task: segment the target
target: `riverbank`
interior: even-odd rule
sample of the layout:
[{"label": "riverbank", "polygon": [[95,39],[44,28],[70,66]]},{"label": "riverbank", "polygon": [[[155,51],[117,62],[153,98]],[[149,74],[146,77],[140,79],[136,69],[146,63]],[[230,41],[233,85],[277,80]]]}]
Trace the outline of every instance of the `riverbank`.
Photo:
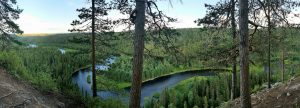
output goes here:
[{"label": "riverbank", "polygon": [[[230,71],[232,70],[224,69],[190,69],[192,70],[188,70],[176,71],[171,73],[165,74],[161,76],[159,76],[149,79],[142,81],[142,84],[147,82],[151,82],[159,79],[162,78],[173,75],[182,73],[187,72],[195,72],[199,71],[203,72],[212,71],[215,73],[217,72],[215,71],[221,71],[223,72]],[[120,89],[129,89],[131,87],[131,83],[129,82],[118,82],[117,87]]]},{"label": "riverbank", "polygon": [[[154,94],[159,94],[166,89],[169,89],[175,86],[182,81],[189,79],[193,77],[201,76],[205,77],[214,76],[218,75],[218,73],[226,71],[231,71],[227,69],[191,69],[192,70],[177,71],[170,74],[166,74],[162,76],[157,77],[153,79],[143,81],[141,89],[141,105],[145,104],[144,103],[145,98],[147,97],[151,98]],[[114,99],[121,100],[125,103],[127,103],[128,102],[128,98],[125,94],[130,93],[130,86],[131,86],[129,82],[118,82],[108,78],[104,76],[106,75],[100,75],[98,72],[97,81],[97,85],[98,91],[97,93],[99,97],[105,100],[110,98]],[[91,95],[92,93],[91,87],[92,85],[90,77],[92,76],[92,72],[87,69],[78,72],[73,75],[73,82],[76,83],[81,91],[82,92],[86,94]],[[125,88],[120,88],[122,83],[122,86]]]},{"label": "riverbank", "polygon": [[[222,72],[228,72],[232,70],[228,69],[225,69],[227,68],[221,69],[217,69],[209,68],[205,69],[197,68],[193,68],[195,69],[190,69],[180,70],[172,72],[165,74],[163,74],[163,75],[148,79],[142,81],[142,83],[144,83],[154,81],[158,79],[173,75],[187,72],[206,72],[211,71],[215,73]],[[115,83],[118,89],[129,89],[131,87],[131,83],[129,82],[124,82],[110,81],[110,80],[98,74],[97,76],[97,80],[103,79],[104,78],[104,80],[108,81],[110,83]],[[86,65],[88,66],[85,66],[81,68],[75,70],[72,74],[72,76],[81,70],[90,69],[91,67],[91,65]],[[99,89],[97,90],[102,90],[101,86],[97,88]],[[98,84],[96,85],[100,85],[102,84]]]},{"label": "riverbank", "polygon": [[199,72],[197,71],[206,72],[211,71],[215,72],[219,72],[232,71],[228,69],[208,69],[210,68],[204,69],[196,68],[194,69],[189,69],[176,71],[166,74],[159,76],[149,79],[143,81],[142,83],[144,83],[150,81],[155,80],[159,78],[172,75],[186,72]]}]

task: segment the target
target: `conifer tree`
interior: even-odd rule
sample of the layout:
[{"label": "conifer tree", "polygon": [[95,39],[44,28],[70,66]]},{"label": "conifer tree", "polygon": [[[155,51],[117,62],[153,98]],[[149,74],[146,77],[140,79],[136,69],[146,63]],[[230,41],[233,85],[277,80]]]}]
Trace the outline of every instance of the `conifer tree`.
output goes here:
[{"label": "conifer tree", "polygon": [[251,108],[251,100],[250,93],[249,74],[249,38],[248,15],[249,11],[248,6],[248,0],[239,0],[239,19],[240,37],[240,51],[239,49],[240,55],[240,84],[241,102],[241,108]]},{"label": "conifer tree", "polygon": [[23,33],[23,32],[19,27],[14,21],[20,18],[19,17],[19,16],[22,11],[22,9],[19,9],[17,5],[17,1],[15,0],[1,0],[0,3],[0,44],[1,50],[5,50],[9,43],[13,42],[21,44],[14,38],[12,34],[15,33]]}]

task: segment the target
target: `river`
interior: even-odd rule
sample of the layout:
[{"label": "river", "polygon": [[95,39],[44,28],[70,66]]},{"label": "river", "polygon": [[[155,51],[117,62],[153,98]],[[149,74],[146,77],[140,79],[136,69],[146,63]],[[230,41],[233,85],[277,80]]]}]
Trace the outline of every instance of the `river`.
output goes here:
[{"label": "river", "polygon": [[[215,75],[215,73],[207,70],[197,70],[199,71],[193,70],[195,71],[188,71],[172,74],[159,77],[142,83],[141,98],[141,106],[142,104],[143,106],[145,97],[149,97],[155,94],[156,93],[161,93],[164,89],[173,87],[181,81],[182,81],[189,78],[197,76],[211,76]],[[88,69],[83,69],[73,74],[73,82],[77,84],[82,91],[82,93],[89,95],[92,95],[92,90],[91,88],[92,84],[91,82],[92,72]],[[120,99],[124,102],[128,102],[129,98],[126,96],[118,95],[117,93],[109,91],[98,91],[97,94],[100,98],[104,99],[113,98]],[[97,67],[100,67],[97,69],[103,70],[109,68],[102,65],[98,65]],[[125,93],[130,93],[130,87],[126,87],[128,88],[124,88]],[[90,79],[86,78],[90,75]],[[101,67],[103,67],[103,68],[99,68]],[[89,80],[91,81],[87,81],[88,80]]]}]

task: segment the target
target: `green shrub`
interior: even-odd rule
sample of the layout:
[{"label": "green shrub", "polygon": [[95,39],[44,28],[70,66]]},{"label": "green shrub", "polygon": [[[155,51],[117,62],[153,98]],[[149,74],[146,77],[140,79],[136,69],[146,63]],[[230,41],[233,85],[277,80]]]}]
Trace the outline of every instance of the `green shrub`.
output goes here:
[{"label": "green shrub", "polygon": [[25,77],[30,77],[27,75],[27,71],[23,64],[22,59],[18,56],[17,56],[16,52],[12,51],[5,51],[0,53],[0,67],[4,68],[4,69],[8,70],[9,73],[14,75],[18,77],[22,76]]},{"label": "green shrub", "polygon": [[91,82],[91,75],[88,75],[87,78],[87,83],[90,84]]}]

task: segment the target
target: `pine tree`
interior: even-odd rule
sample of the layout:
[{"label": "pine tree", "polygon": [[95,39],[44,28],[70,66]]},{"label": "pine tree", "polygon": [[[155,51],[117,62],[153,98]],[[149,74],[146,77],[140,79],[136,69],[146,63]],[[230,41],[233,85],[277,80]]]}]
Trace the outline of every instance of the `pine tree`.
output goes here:
[{"label": "pine tree", "polygon": [[93,84],[92,82],[93,97],[97,97],[97,93],[96,78],[96,66],[95,68],[96,64],[95,49],[96,51],[95,46],[95,0],[92,0],[92,80]]},{"label": "pine tree", "polygon": [[[238,92],[237,85],[237,63],[236,58],[237,60],[236,48],[235,48],[232,53],[232,81],[231,86],[232,84],[231,91],[231,98],[232,100],[236,98],[237,96],[237,90]],[[236,18],[235,13],[235,4],[236,6],[235,0],[231,0],[231,7],[230,11],[231,17],[230,15],[231,19],[231,29],[233,41],[233,44],[235,47],[236,43],[236,23],[235,16]]]},{"label": "pine tree", "polygon": [[240,83],[241,103],[241,108],[251,108],[250,88],[249,81],[249,37],[248,18],[248,11],[249,13],[248,4],[248,0],[239,0],[239,12],[240,14],[239,19],[240,37],[240,72]]},{"label": "pine tree", "polygon": [[19,14],[23,11],[22,10],[18,8],[16,0],[1,0],[0,3],[0,20],[1,18],[0,25],[0,44],[1,50],[5,50],[9,43],[13,42],[21,44],[10,34],[17,33],[23,33],[23,32],[19,27],[13,20],[15,20],[19,18]]},{"label": "pine tree", "polygon": [[[263,12],[263,17],[255,14],[252,15],[251,18],[257,20],[261,22],[261,24],[256,24],[255,31],[256,31],[258,26],[265,28],[267,28],[267,45],[268,47],[267,54],[268,78],[267,76],[268,82],[268,88],[271,88],[271,80],[272,82],[271,76],[272,78],[271,72],[272,68],[271,67],[271,54],[272,40],[274,37],[273,33],[273,29],[276,27],[292,27],[288,21],[288,15],[291,14],[292,16],[291,10],[295,8],[300,6],[300,1],[296,0],[262,0],[259,0],[251,2],[251,7],[253,8],[257,8],[254,10],[249,10],[253,13],[257,13],[259,11]],[[266,22],[268,24],[263,24]]]},{"label": "pine tree", "polygon": [[188,108],[187,102],[185,100],[184,103],[184,108]]},{"label": "pine tree", "polygon": [[[93,96],[95,97],[97,96],[96,75],[96,68],[95,70],[96,62],[96,51],[97,51],[96,47],[97,45],[106,46],[111,46],[111,44],[109,44],[105,41],[112,40],[113,36],[111,33],[112,31],[113,26],[112,25],[116,24],[117,21],[108,20],[103,18],[103,17],[108,15],[108,11],[112,9],[111,8],[105,1],[106,0],[92,0],[91,3],[92,6],[90,8],[86,8],[76,9],[79,13],[78,17],[80,18],[77,20],[72,21],[71,25],[74,27],[68,31],[73,32],[80,32],[78,33],[85,32],[91,32],[91,38],[85,36],[73,39],[72,42],[76,41],[77,42],[91,43],[91,53],[92,73],[92,88]],[[96,39],[98,42],[100,43],[96,43]],[[96,37],[101,37],[100,39]],[[99,19],[98,15],[99,16],[101,17]]]},{"label": "pine tree", "polygon": [[[235,10],[236,0],[228,0],[230,1],[224,0],[226,1],[221,1],[214,5],[205,4],[205,6],[208,10],[208,12],[204,18],[200,19],[197,20],[198,25],[202,25],[210,27],[220,27],[218,28],[227,27],[231,27],[232,42],[232,46],[228,49],[225,49],[227,56],[221,56],[223,58],[230,57],[230,58],[224,60],[228,60],[224,62],[228,63],[231,63],[232,65],[232,77],[231,95],[231,99],[233,99],[237,97],[237,77],[236,73],[237,69],[236,66],[237,62],[236,60],[238,55],[237,53],[238,47],[237,49],[236,29]],[[219,52],[221,52],[223,53],[224,48],[223,50]],[[217,54],[216,56],[220,56],[220,55]]]},{"label": "pine tree", "polygon": [[138,108],[140,107],[141,89],[141,80],[143,68],[143,60],[144,48],[145,26],[145,13],[146,5],[145,7],[146,1],[144,0],[136,0],[136,19],[134,19],[135,26],[134,45],[133,67],[132,82],[131,90],[130,103],[130,108]]},{"label": "pine tree", "polygon": [[208,100],[207,96],[205,96],[203,97],[204,103],[204,108],[209,108]]}]

